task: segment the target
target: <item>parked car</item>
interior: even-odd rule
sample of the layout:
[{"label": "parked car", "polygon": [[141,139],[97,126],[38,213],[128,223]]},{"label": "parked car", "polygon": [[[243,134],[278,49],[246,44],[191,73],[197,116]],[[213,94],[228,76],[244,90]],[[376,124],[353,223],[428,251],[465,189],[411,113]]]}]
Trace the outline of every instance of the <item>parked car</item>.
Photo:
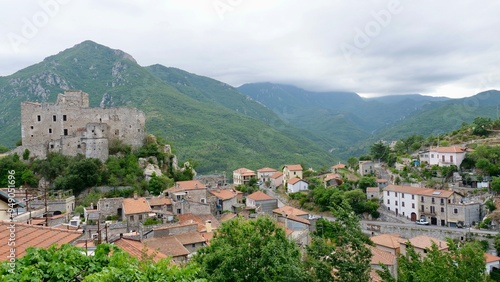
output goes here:
[{"label": "parked car", "polygon": [[426,219],[422,218],[418,220],[415,222],[415,223],[419,225],[429,225],[429,223]]}]

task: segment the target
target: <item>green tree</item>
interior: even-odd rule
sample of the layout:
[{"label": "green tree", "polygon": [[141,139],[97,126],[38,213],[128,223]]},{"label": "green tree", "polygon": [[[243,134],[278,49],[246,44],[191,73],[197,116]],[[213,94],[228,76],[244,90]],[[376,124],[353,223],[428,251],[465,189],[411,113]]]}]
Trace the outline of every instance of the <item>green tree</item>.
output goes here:
[{"label": "green tree", "polygon": [[379,141],[371,146],[370,149],[370,155],[372,156],[373,160],[379,160],[384,161],[387,159],[388,155],[390,152],[390,148],[381,141]]},{"label": "green tree", "polygon": [[0,145],[0,153],[5,153],[9,151],[9,148],[5,146]]},{"label": "green tree", "polygon": [[368,237],[364,235],[359,225],[359,218],[354,213],[347,202],[343,201],[340,205],[336,205],[332,210],[336,219],[333,223],[325,219],[319,219],[316,224],[316,231],[313,235],[311,244],[307,248],[307,255],[306,264],[308,269],[312,269],[312,274],[317,281],[369,281],[370,264],[372,255],[370,250],[366,245],[369,241]]},{"label": "green tree", "polygon": [[344,197],[345,199],[352,209],[356,214],[362,214],[365,210],[366,195],[363,191],[359,189],[355,189],[355,190],[348,191],[344,193]]},{"label": "green tree", "polygon": [[414,247],[410,244],[407,245],[405,255],[401,255],[398,259],[398,280],[403,281],[475,281],[488,281],[485,272],[485,267],[484,252],[481,247],[480,243],[476,241],[463,243],[460,247],[451,240],[447,240],[448,244],[448,252],[444,252],[440,250],[435,243],[428,249],[425,256],[415,251]]},{"label": "green tree", "polygon": [[364,176],[360,178],[358,182],[358,188],[362,190],[364,192],[366,192],[366,188],[371,187],[377,187],[377,185],[375,177]]},{"label": "green tree", "polygon": [[347,160],[348,166],[352,169],[356,169],[357,166],[359,161],[358,160],[356,157],[351,157]]},{"label": "green tree", "polygon": [[493,191],[498,194],[499,192],[500,194],[500,177],[493,177],[491,183],[491,187],[492,191]]},{"label": "green tree", "polygon": [[29,160],[30,154],[30,150],[26,148],[23,153],[23,160]]},{"label": "green tree", "polygon": [[270,218],[260,217],[254,220],[249,220],[239,217],[223,223],[216,233],[209,246],[199,250],[193,260],[201,266],[200,275],[210,281],[303,281],[308,279],[301,260],[301,255],[297,244],[287,239],[284,230],[276,225]]},{"label": "green tree", "polygon": [[149,181],[148,186],[148,191],[152,192],[154,195],[158,195],[166,189],[173,186],[174,185],[174,181],[164,175],[158,176],[157,177],[155,172]]}]

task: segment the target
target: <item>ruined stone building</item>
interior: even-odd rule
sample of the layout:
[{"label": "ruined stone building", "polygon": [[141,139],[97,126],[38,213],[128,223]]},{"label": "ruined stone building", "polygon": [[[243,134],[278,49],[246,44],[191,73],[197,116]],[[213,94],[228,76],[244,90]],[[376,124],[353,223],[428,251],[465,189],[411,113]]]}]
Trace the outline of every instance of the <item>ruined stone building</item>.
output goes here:
[{"label": "ruined stone building", "polygon": [[145,116],[143,112],[133,108],[89,108],[89,94],[78,90],[70,90],[58,95],[56,104],[28,102],[21,103],[21,120],[22,146],[15,150],[21,154],[25,149],[29,149],[32,157],[45,158],[49,152],[57,152],[67,155],[74,156],[81,153],[88,158],[97,158],[103,161],[107,159],[109,154],[108,143],[114,139],[121,140],[125,144],[135,147],[142,146],[145,136]]}]

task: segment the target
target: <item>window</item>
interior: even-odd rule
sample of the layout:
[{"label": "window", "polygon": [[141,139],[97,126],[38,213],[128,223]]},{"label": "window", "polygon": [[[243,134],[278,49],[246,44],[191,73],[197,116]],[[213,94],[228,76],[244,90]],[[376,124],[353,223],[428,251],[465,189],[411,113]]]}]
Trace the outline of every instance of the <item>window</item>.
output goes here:
[{"label": "window", "polygon": [[193,249],[195,246],[196,248],[196,244],[192,244]]},{"label": "window", "polygon": [[398,195],[396,191],[394,194],[395,194],[395,197],[399,196]]},{"label": "window", "polygon": [[444,199],[441,198],[440,201],[441,205],[444,205]]},{"label": "window", "polygon": [[416,199],[415,198],[415,195],[412,195],[412,200]]},{"label": "window", "polygon": [[54,122],[57,121],[57,116],[55,115],[53,115],[53,120]]},{"label": "window", "polygon": [[142,220],[143,218],[143,216],[141,215],[137,216],[140,217],[137,219]]},{"label": "window", "polygon": [[397,206],[398,205],[398,201],[395,201],[395,205]]},{"label": "window", "polygon": [[67,121],[67,115],[63,115],[63,121]]},{"label": "window", "polygon": [[454,214],[458,214],[458,209],[455,208],[454,210]]},{"label": "window", "polygon": [[388,192],[387,190],[387,196],[391,195],[390,194],[389,190]]},{"label": "window", "polygon": [[181,214],[181,209],[179,209],[181,208],[177,209],[177,214]]},{"label": "window", "polygon": [[434,206],[430,206],[430,211],[431,213],[435,213],[435,207]]},{"label": "window", "polygon": [[133,215],[129,217],[130,221],[134,221],[134,216]]},{"label": "window", "polygon": [[51,144],[50,147],[52,149],[54,149],[54,144]]},{"label": "window", "polygon": [[390,200],[388,198],[387,200],[387,204],[390,204]]},{"label": "window", "polygon": [[431,154],[431,158],[434,158],[434,154]]},{"label": "window", "polygon": [[441,211],[443,214],[444,210],[444,207],[441,207]]},{"label": "window", "polygon": [[421,205],[421,210],[422,212],[426,209],[424,209],[424,205]]},{"label": "window", "polygon": [[68,129],[64,129],[64,136],[67,136],[68,134]]},{"label": "window", "polygon": [[49,134],[53,133],[52,132],[52,129],[50,127],[48,130]]},{"label": "window", "polygon": [[206,203],[206,199],[205,198],[201,198],[200,201],[202,203]]},{"label": "window", "polygon": [[436,198],[432,197],[431,201],[434,205],[435,201],[435,199]]},{"label": "window", "polygon": [[405,203],[403,202],[401,203],[402,207],[405,207]]},{"label": "window", "polygon": [[413,202],[412,204],[412,208],[414,209],[415,208],[415,204]]},{"label": "window", "polygon": [[424,199],[423,195],[422,197],[421,195],[421,202],[425,202]]},{"label": "window", "polygon": [[453,156],[450,156],[450,162],[453,163]]},{"label": "window", "polygon": [[401,197],[404,198],[404,193],[403,194],[402,192]]},{"label": "window", "polygon": [[29,127],[32,129],[34,129],[34,127],[32,126]]},{"label": "window", "polygon": [[41,116],[39,115],[38,114],[37,119],[40,123],[41,119]]}]

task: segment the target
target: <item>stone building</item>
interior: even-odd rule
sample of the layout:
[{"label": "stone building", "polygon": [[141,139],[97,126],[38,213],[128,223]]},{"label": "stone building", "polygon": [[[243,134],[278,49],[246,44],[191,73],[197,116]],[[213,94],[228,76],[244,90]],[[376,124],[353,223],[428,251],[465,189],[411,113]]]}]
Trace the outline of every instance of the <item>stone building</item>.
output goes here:
[{"label": "stone building", "polygon": [[97,158],[105,161],[108,157],[108,143],[113,140],[120,140],[133,147],[142,146],[145,136],[144,128],[145,122],[145,116],[143,112],[132,108],[89,108],[89,94],[78,90],[72,90],[59,94],[55,104],[28,102],[21,103],[21,124],[22,146],[13,151],[21,154],[25,149],[29,149],[32,157],[45,158],[49,152],[57,152],[67,155],[74,156],[81,153],[88,158]]}]

